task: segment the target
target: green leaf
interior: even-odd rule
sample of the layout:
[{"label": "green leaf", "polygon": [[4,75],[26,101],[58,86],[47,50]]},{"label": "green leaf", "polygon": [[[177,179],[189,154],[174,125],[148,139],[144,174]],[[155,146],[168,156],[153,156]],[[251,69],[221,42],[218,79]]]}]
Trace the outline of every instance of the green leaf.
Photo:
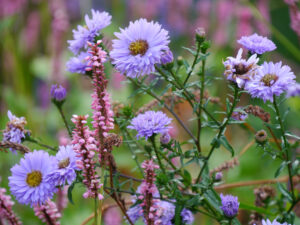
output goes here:
[{"label": "green leaf", "polygon": [[279,176],[283,169],[285,168],[288,163],[285,161],[284,160],[276,171],[275,174],[275,178]]},{"label": "green leaf", "polygon": [[190,173],[186,170],[184,170],[183,177],[183,183],[186,184],[184,185],[188,187],[192,182],[192,178]]},{"label": "green leaf", "polygon": [[291,194],[281,183],[277,183],[277,186],[279,190],[282,194],[284,196],[291,202],[293,201]]},{"label": "green leaf", "polygon": [[230,144],[229,143],[227,139],[224,135],[222,135],[219,140],[220,140],[220,143],[230,152],[231,152],[233,158],[234,154],[234,150]]},{"label": "green leaf", "polygon": [[197,52],[196,51],[191,49],[187,47],[181,47],[184,49],[190,52],[192,55],[196,56],[197,54]]},{"label": "green leaf", "polygon": [[240,203],[239,207],[240,209],[244,209],[250,211],[255,211],[262,214],[270,215],[274,215],[273,213],[263,208],[255,207],[257,206],[248,205],[244,203]]},{"label": "green leaf", "polygon": [[74,182],[69,186],[67,194],[69,202],[74,205],[73,199],[72,196],[72,192],[75,186],[76,182]]}]

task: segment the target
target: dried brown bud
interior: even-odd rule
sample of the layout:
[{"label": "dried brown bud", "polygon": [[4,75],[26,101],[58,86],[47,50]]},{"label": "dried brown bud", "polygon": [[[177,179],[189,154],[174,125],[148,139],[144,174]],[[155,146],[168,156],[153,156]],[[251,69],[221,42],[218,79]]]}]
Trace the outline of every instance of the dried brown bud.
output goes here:
[{"label": "dried brown bud", "polygon": [[1,142],[0,143],[0,149],[3,148],[11,148],[19,151],[24,154],[30,152],[30,150],[27,146],[20,144],[15,143],[7,141],[3,141]]},{"label": "dried brown bud", "polygon": [[262,222],[263,216],[256,212],[252,212],[254,213],[251,213],[250,217],[251,219],[249,223],[249,225],[262,225]]},{"label": "dried brown bud", "polygon": [[255,136],[255,140],[260,144],[264,144],[267,140],[268,139],[267,132],[265,130],[261,130],[257,132],[256,132]]},{"label": "dried brown bud", "polygon": [[112,150],[113,145],[114,146],[119,147],[122,143],[122,137],[121,137],[114,133],[109,133],[105,139],[104,142],[104,148],[109,149],[107,150]]},{"label": "dried brown bud", "polygon": [[255,116],[260,118],[263,121],[268,123],[270,120],[270,115],[269,113],[264,111],[261,107],[257,106],[249,105],[244,111],[249,114],[251,114]]},{"label": "dried brown bud", "polygon": [[233,168],[238,165],[239,165],[239,161],[237,157],[236,157],[231,160],[224,163],[218,167],[214,169],[211,172],[210,170],[210,174],[217,173],[215,172],[220,172]]},{"label": "dried brown bud", "polygon": [[266,201],[270,198],[274,197],[276,193],[274,189],[272,187],[268,186],[264,186],[254,189],[254,193],[256,198],[255,201],[255,205],[259,207],[264,207],[266,205]]}]

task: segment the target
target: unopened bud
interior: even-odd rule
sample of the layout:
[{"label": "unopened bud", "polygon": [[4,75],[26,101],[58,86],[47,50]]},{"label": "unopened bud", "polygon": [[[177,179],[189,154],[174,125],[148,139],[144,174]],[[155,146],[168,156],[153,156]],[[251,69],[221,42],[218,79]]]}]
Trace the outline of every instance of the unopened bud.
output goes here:
[{"label": "unopened bud", "polygon": [[200,43],[200,44],[204,42],[206,35],[205,31],[203,27],[199,27],[195,30],[196,36],[196,41]]},{"label": "unopened bud", "polygon": [[183,64],[183,57],[182,56],[178,56],[177,58],[177,62],[178,66],[182,66]]},{"label": "unopened bud", "polygon": [[223,173],[221,172],[217,172],[215,175],[215,181],[221,181],[223,177]]},{"label": "unopened bud", "polygon": [[160,137],[160,142],[163,144],[168,144],[170,142],[171,138],[171,137],[168,132],[163,133]]}]

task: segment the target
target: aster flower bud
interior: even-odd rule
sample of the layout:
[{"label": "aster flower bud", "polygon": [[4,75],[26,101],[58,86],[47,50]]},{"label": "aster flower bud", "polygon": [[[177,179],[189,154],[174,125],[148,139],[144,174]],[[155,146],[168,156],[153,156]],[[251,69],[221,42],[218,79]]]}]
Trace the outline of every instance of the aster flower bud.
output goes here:
[{"label": "aster flower bud", "polygon": [[267,140],[267,134],[265,130],[262,130],[258,131],[255,135],[255,139],[257,143],[261,144],[265,144],[265,143]]},{"label": "aster flower bud", "polygon": [[51,86],[51,90],[50,92],[52,100],[59,102],[61,102],[65,100],[66,94],[66,89],[61,85],[56,84]]},{"label": "aster flower bud", "polygon": [[177,58],[177,62],[178,66],[182,66],[183,64],[183,57],[182,56],[178,56]]},{"label": "aster flower bud", "polygon": [[203,27],[199,27],[195,30],[196,36],[196,41],[200,43],[200,44],[204,42],[202,41],[204,41],[206,37],[206,33],[204,28]]},{"label": "aster flower bud", "polygon": [[232,218],[237,215],[239,207],[239,205],[238,198],[234,196],[230,195],[225,195],[221,194],[220,197],[221,197],[222,205],[220,208],[221,208],[225,216]]},{"label": "aster flower bud", "polygon": [[215,181],[221,181],[223,177],[223,173],[221,172],[217,172],[215,175]]},{"label": "aster flower bud", "polygon": [[161,62],[163,65],[172,63],[173,61],[173,54],[171,50],[169,49],[165,51],[164,51],[161,56]]},{"label": "aster flower bud", "polygon": [[160,137],[160,142],[163,144],[168,144],[170,142],[171,138],[170,134],[167,132],[163,133]]}]

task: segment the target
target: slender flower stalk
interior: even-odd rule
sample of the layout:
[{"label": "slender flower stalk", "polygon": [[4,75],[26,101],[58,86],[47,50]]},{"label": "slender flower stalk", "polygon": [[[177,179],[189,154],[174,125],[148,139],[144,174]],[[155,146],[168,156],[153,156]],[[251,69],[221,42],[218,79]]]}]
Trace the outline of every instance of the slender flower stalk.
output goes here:
[{"label": "slender flower stalk", "polygon": [[14,203],[11,199],[11,197],[5,194],[6,190],[7,189],[1,188],[0,189],[0,217],[9,221],[11,225],[20,225],[22,224],[19,219],[15,214],[12,209],[12,207],[14,204]]},{"label": "slender flower stalk", "polygon": [[57,207],[55,203],[49,199],[49,200],[46,201],[45,204],[41,205],[35,205],[33,208],[36,216],[48,225],[60,225],[59,219],[61,218],[61,214],[58,211]]}]

